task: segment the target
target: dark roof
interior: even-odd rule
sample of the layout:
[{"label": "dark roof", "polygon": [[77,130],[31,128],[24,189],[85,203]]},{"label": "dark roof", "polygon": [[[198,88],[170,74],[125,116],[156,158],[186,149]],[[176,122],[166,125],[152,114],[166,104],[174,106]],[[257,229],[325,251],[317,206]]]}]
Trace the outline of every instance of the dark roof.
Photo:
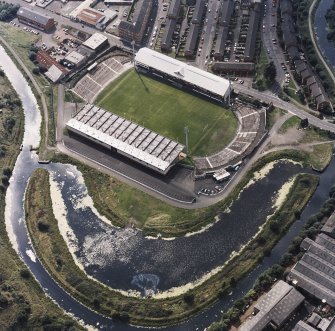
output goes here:
[{"label": "dark roof", "polygon": [[292,15],[293,10],[292,9],[292,4],[290,0],[282,0],[280,1],[280,5],[281,13],[282,15],[286,13]]},{"label": "dark roof", "polygon": [[322,94],[322,92],[318,84],[314,84],[316,85],[312,85],[310,91],[311,89],[311,95],[314,99],[315,98],[320,95]]},{"label": "dark roof", "polygon": [[215,62],[212,67],[213,71],[238,71],[243,71],[250,72],[254,71],[255,67],[255,64],[250,62]]},{"label": "dark roof", "polygon": [[221,12],[221,16],[219,20],[219,24],[222,25],[228,25],[232,15],[234,8],[234,1],[232,0],[223,0],[222,3]]},{"label": "dark roof", "polygon": [[196,50],[197,42],[199,31],[199,25],[197,24],[191,24],[185,47],[185,52],[190,52],[194,54]]},{"label": "dark roof", "polygon": [[218,55],[223,56],[224,52],[225,45],[227,40],[228,32],[228,26],[219,26],[218,34],[215,47],[214,55]]},{"label": "dark roof", "polygon": [[287,49],[288,54],[291,60],[298,59],[299,57],[299,50],[297,46],[293,45],[292,46],[288,46]]},{"label": "dark roof", "polygon": [[304,300],[304,296],[291,286],[280,280],[273,287],[262,299],[258,300],[254,307],[256,314],[241,325],[239,329],[241,331],[256,331],[264,330],[266,326],[272,323],[279,328]]},{"label": "dark roof", "polygon": [[318,106],[322,103],[326,103],[325,102],[329,104],[330,104],[329,102],[323,94],[322,94],[317,97],[316,98],[316,102]]},{"label": "dark roof", "polygon": [[318,330],[313,327],[309,325],[303,321],[299,321],[294,328],[293,331],[316,331]]},{"label": "dark roof", "polygon": [[293,19],[291,16],[291,15],[286,14],[282,16],[282,19],[283,21],[281,25],[283,34],[283,40],[286,47],[286,48],[293,45],[294,46],[298,46],[298,45],[294,23]]},{"label": "dark roof", "polygon": [[334,237],[335,233],[335,212],[333,212],[331,216],[328,219],[322,228],[322,230],[321,231],[333,237]]},{"label": "dark roof", "polygon": [[172,1],[169,8],[168,15],[166,16],[173,18],[177,18],[177,17],[179,13],[180,8],[181,0],[172,0]]},{"label": "dark roof", "polygon": [[307,69],[307,66],[305,62],[303,61],[296,61],[295,64],[295,68],[298,74],[299,72],[299,74],[303,71]]},{"label": "dark roof", "polygon": [[20,7],[20,8],[17,13],[17,15],[29,20],[34,21],[40,24],[45,25],[50,21],[48,20],[53,20],[51,17],[44,15],[30,9],[24,7]]},{"label": "dark roof", "polygon": [[321,233],[317,237],[315,241],[312,241],[307,251],[291,271],[289,277],[298,286],[317,298],[321,300],[325,299],[328,304],[335,307],[335,240],[325,234]]},{"label": "dark roof", "polygon": [[176,24],[176,20],[172,19],[167,19],[166,25],[164,31],[162,38],[161,44],[161,48],[162,46],[169,49],[171,47],[171,43]]},{"label": "dark roof", "polygon": [[136,7],[132,20],[132,22],[125,21],[121,21],[118,27],[119,30],[127,30],[133,33],[136,33],[140,31],[143,24],[145,24],[148,22],[145,22],[145,18],[149,10],[150,11],[151,10],[152,2],[151,0],[141,0],[143,1],[139,1],[136,3]]},{"label": "dark roof", "polygon": [[197,0],[193,14],[192,19],[192,23],[197,24],[199,24],[202,20],[205,10],[205,0]]},{"label": "dark roof", "polygon": [[307,69],[303,71],[300,73],[301,77],[303,80],[309,77],[313,76],[313,74],[307,66]]},{"label": "dark roof", "polygon": [[307,87],[311,86],[311,85],[316,83],[316,80],[314,76],[310,77],[307,79],[306,85],[309,86]]},{"label": "dark roof", "polygon": [[256,46],[256,40],[258,29],[260,18],[260,11],[256,10],[252,10],[250,14],[249,21],[249,26],[245,47],[244,58],[250,60],[254,58]]}]

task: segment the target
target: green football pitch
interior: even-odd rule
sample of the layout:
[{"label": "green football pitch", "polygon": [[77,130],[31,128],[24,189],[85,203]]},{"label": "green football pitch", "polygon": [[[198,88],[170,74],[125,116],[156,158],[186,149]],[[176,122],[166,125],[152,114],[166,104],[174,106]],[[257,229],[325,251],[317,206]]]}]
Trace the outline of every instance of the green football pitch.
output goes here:
[{"label": "green football pitch", "polygon": [[236,133],[238,122],[233,113],[227,109],[198,97],[148,77],[144,75],[138,74],[134,69],[121,76],[107,87],[97,98],[97,104],[101,107],[118,115],[131,120],[163,135],[172,139],[177,140],[181,143],[185,143],[184,127],[188,125],[189,131],[189,151],[192,156],[203,156],[211,154],[224,148],[233,138]]}]

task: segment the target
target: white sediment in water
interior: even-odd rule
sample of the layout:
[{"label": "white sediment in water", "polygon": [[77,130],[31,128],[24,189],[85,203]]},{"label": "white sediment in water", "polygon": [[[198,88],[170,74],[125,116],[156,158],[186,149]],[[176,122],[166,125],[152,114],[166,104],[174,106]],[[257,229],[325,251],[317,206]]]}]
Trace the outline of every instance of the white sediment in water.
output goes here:
[{"label": "white sediment in water", "polygon": [[79,268],[83,270],[83,266],[80,264],[76,258],[75,253],[77,250],[77,240],[75,236],[73,231],[69,225],[67,221],[67,210],[64,202],[59,188],[53,177],[53,173],[49,176],[50,190],[50,194],[52,198],[52,206],[54,215],[57,221],[59,230],[67,245],[70,252],[73,257],[74,261]]},{"label": "white sediment in water", "polygon": [[284,184],[278,192],[276,196],[275,201],[273,206],[278,210],[280,207],[284,202],[294,183],[296,176],[293,176],[289,181]]},{"label": "white sediment in water", "polygon": [[36,257],[34,253],[31,249],[27,249],[29,250],[26,250],[26,253],[29,258],[34,262],[36,262]]}]

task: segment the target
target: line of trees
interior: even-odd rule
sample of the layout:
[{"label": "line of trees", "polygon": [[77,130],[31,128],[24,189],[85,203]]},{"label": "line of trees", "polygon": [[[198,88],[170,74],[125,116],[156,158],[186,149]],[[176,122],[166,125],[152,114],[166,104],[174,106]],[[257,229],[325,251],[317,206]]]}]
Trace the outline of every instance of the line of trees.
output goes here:
[{"label": "line of trees", "polygon": [[6,3],[0,3],[0,21],[9,21],[15,18],[17,12],[20,7],[19,5],[15,5]]}]

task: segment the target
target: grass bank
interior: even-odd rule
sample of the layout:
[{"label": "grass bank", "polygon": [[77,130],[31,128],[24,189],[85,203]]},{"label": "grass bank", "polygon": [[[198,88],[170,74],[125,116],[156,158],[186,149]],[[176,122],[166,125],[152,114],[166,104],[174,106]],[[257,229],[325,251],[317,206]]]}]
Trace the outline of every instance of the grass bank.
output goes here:
[{"label": "grass bank", "polygon": [[227,109],[196,96],[138,73],[134,69],[125,73],[112,83],[98,96],[97,104],[105,109],[113,112],[121,116],[134,121],[165,136],[183,143],[185,142],[184,126],[188,126],[189,130],[189,140],[190,154],[195,155],[207,155],[219,151],[231,141],[236,133],[238,122],[234,114]]},{"label": "grass bank", "polygon": [[310,174],[301,174],[297,175],[284,203],[265,225],[260,233],[254,238],[218,272],[202,284],[178,296],[161,299],[127,297],[104,286],[87,277],[74,262],[58,229],[57,222],[53,216],[48,179],[48,174],[43,170],[38,170],[30,180],[27,192],[26,207],[28,229],[36,251],[54,278],[79,300],[94,309],[106,315],[136,324],[151,326],[160,326],[179,322],[200,311],[214,302],[220,297],[227,295],[238,279],[242,278],[256,266],[262,258],[282,236],[308,201],[318,184],[318,177]]},{"label": "grass bank", "polygon": [[[49,328],[55,330],[85,330],[72,319],[63,313],[63,311],[48,298],[22,262],[17,255],[9,241],[6,230],[4,214],[5,206],[5,197],[7,185],[7,180],[10,176],[20,149],[19,149],[23,136],[24,118],[21,103],[18,103],[14,100],[19,100],[18,96],[5,76],[0,75],[0,103],[6,102],[6,106],[1,108],[0,119],[0,172],[2,176],[0,187],[0,297],[0,330],[40,330]],[[8,127],[8,118],[14,119],[14,122]]]}]

